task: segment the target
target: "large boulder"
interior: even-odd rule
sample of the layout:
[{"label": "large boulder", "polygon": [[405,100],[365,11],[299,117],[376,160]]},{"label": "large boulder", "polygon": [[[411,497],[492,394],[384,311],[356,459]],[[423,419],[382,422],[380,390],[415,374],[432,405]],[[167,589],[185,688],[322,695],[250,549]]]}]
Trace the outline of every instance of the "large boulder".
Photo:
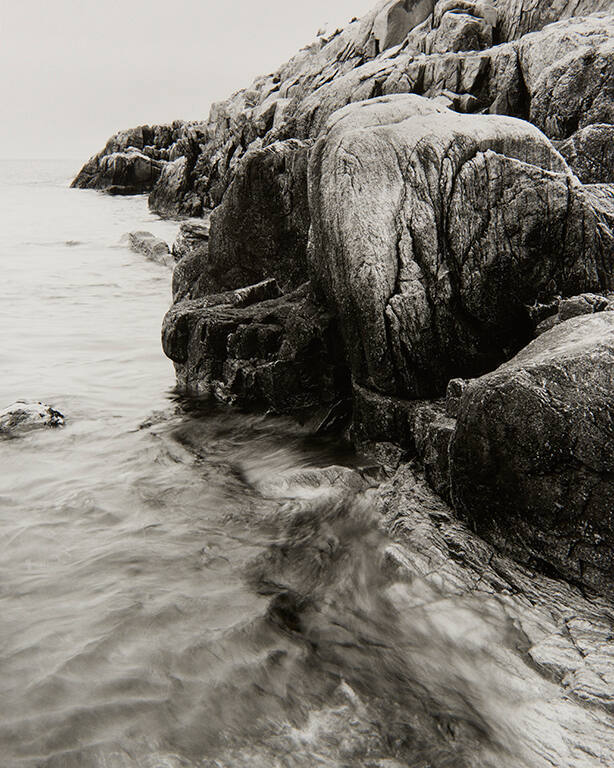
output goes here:
[{"label": "large boulder", "polygon": [[530,99],[529,120],[554,139],[566,139],[579,129],[592,124],[614,122],[614,19],[610,16],[567,19],[548,26],[541,31],[525,36],[518,44],[520,66]]},{"label": "large boulder", "polygon": [[604,312],[570,319],[542,335],[497,370],[469,383],[462,395],[457,424],[450,450],[450,474],[453,504],[489,540],[522,561],[539,566],[603,592],[614,593],[614,341],[614,313]]},{"label": "large boulder", "polygon": [[307,161],[311,143],[289,140],[248,152],[241,161],[220,206],[213,211],[210,221],[209,259],[207,265],[210,291],[229,290],[274,276],[282,289],[297,287],[307,279],[307,261],[306,256],[309,225],[309,208],[307,198]]},{"label": "large boulder", "polygon": [[321,290],[339,316],[354,380],[369,388],[406,397],[428,397],[442,393],[450,377],[475,376],[496,366],[529,341],[534,327],[527,307],[552,294],[572,295],[613,285],[612,269],[614,205],[591,188],[582,186],[543,134],[529,123],[508,117],[457,114],[414,95],[396,95],[354,104],[335,112],[311,154],[309,168],[309,199],[312,223],[310,259]]}]

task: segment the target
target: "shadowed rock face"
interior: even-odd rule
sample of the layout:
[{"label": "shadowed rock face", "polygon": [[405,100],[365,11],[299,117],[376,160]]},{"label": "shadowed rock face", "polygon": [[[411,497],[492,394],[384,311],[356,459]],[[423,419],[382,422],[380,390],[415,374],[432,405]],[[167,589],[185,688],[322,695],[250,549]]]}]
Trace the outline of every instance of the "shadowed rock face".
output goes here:
[{"label": "shadowed rock face", "polygon": [[266,278],[275,278],[282,288],[295,288],[307,279],[306,255],[309,226],[309,211],[307,199],[307,161],[311,144],[294,140],[275,143],[265,148],[247,153],[239,165],[233,180],[222,201],[211,216],[208,270],[211,290],[226,290],[257,282]]},{"label": "shadowed rock face", "polygon": [[333,317],[311,298],[308,284],[282,297],[275,281],[269,280],[253,286],[196,300],[177,302],[164,319],[162,337],[164,352],[174,361],[179,386],[190,394],[213,395],[224,402],[270,408],[279,413],[298,412],[324,404],[331,404],[347,393],[348,381]]},{"label": "shadowed rock face", "polygon": [[584,184],[595,183],[614,183],[614,126],[610,124],[596,124],[579,130],[568,139],[560,144],[558,148],[574,172]]},{"label": "shadowed rock face", "polygon": [[408,397],[425,397],[440,394],[451,377],[478,374],[496,365],[529,340],[533,328],[526,307],[556,291],[567,295],[611,286],[614,208],[602,211],[589,189],[581,187],[545,136],[527,122],[502,117],[457,115],[416,96],[396,96],[350,105],[333,116],[311,155],[309,173],[313,270],[329,302],[339,314],[354,380],[371,388]]},{"label": "shadowed rock face", "polygon": [[521,560],[551,566],[555,572],[600,591],[614,592],[614,413],[611,406],[614,389],[614,313],[604,312],[571,319],[543,334],[511,360],[493,372],[468,384],[461,400],[456,430],[450,448],[450,474],[454,506],[472,521],[479,532]]}]

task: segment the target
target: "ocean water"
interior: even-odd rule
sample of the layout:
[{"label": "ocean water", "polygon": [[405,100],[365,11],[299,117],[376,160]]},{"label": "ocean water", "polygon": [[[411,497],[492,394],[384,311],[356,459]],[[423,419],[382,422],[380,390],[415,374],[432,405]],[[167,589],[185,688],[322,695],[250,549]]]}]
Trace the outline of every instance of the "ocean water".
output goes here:
[{"label": "ocean water", "polygon": [[67,188],[79,162],[0,162],[0,209],[2,213],[0,305],[0,408],[20,398],[42,400],[66,414],[66,426],[0,441],[0,768],[352,768],[493,768],[553,765],[539,745],[524,752],[522,732],[535,726],[546,695],[556,702],[559,694],[537,682],[526,722],[510,736],[519,694],[506,657],[492,672],[488,649],[503,643],[508,624],[479,605],[442,600],[438,616],[443,629],[433,626],[422,604],[434,598],[390,569],[388,541],[373,509],[373,472],[342,445],[314,438],[293,422],[245,413],[181,397],[174,389],[174,374],[160,347],[160,323],[170,301],[170,271],[130,251],[121,237],[130,230],[146,229],[172,242],[178,225],[150,215],[144,197],[120,198]]},{"label": "ocean water", "polygon": [[[318,712],[343,710],[356,694],[343,688],[340,672],[319,667],[309,646],[292,634],[292,594],[277,558],[288,527],[299,512],[307,517],[294,533],[304,544],[293,563],[311,584],[315,566],[334,544],[334,532],[322,533],[309,517],[315,491],[292,475],[352,459],[336,446],[312,440],[293,423],[242,414],[182,398],[175,393],[172,367],[160,349],[160,325],[170,300],[170,271],[130,251],[122,237],[129,230],[146,229],[172,242],[178,225],[149,214],[145,197],[113,197],[68,188],[79,162],[2,161],[0,168],[0,208],[2,215],[0,306],[0,408],[22,398],[45,401],[66,415],[66,426],[0,441],[0,766],[91,767],[313,764],[316,752],[337,765],[342,726],[318,738],[309,725]],[[360,754],[374,739],[358,731]]]}]

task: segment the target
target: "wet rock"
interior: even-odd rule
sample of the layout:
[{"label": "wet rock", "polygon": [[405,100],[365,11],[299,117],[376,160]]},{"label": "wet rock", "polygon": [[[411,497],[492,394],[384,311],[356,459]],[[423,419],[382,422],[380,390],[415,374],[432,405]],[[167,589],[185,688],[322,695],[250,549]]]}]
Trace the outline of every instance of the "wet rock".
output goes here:
[{"label": "wet rock", "polygon": [[149,260],[165,266],[173,266],[174,262],[170,254],[170,250],[168,245],[165,241],[146,231],[136,231],[127,234],[128,241],[132,250],[144,256]]},{"label": "wet rock", "polygon": [[20,400],[5,408],[0,411],[0,437],[15,437],[33,430],[43,428],[64,426],[65,416],[52,407],[40,402]]},{"label": "wet rock", "polygon": [[[381,510],[383,527],[395,538],[386,551],[390,564],[399,574],[410,578],[412,586],[406,599],[420,605],[440,606],[452,624],[471,632],[474,637],[502,619],[512,634],[498,641],[500,671],[510,682],[514,676],[525,693],[536,684],[535,671],[551,693],[540,698],[538,720],[546,717],[539,728],[531,728],[531,744],[539,753],[556,755],[554,765],[598,765],[606,755],[614,756],[611,722],[612,682],[614,660],[610,651],[614,628],[612,602],[604,598],[586,598],[578,589],[519,565],[499,553],[457,519],[453,512],[410,467],[404,466],[373,495],[373,503]],[[598,756],[592,761],[573,757],[578,740],[592,740]],[[499,620],[485,608],[491,598],[502,613]],[[560,695],[570,706],[569,712],[558,703]],[[526,765],[539,764],[539,760],[530,759]]]},{"label": "wet rock", "polygon": [[614,424],[611,406],[614,377],[614,314],[607,312],[572,318],[545,333],[495,371],[469,383],[462,398],[457,426],[450,450],[452,497],[456,509],[468,518],[485,537],[520,560],[547,569],[601,592],[614,594],[614,482]]},{"label": "wet rock", "polygon": [[558,149],[580,180],[584,183],[614,183],[614,126],[607,124],[596,124],[582,128],[565,141],[558,145]]},{"label": "wet rock", "polygon": [[192,301],[182,301],[171,309],[164,320],[162,337],[164,351],[175,363],[178,386],[189,393],[214,396],[222,401],[269,408],[282,413],[297,411],[338,400],[339,394],[347,390],[346,375],[333,317],[313,300],[307,284],[289,294],[278,296],[279,290],[274,279],[257,285]]},{"label": "wet rock", "polygon": [[399,95],[353,104],[335,113],[310,155],[309,196],[312,223],[311,258],[318,285],[339,316],[354,380],[368,388],[413,399],[440,395],[451,377],[472,376],[493,368],[529,340],[534,329],[526,307],[556,289],[565,295],[611,287],[614,206],[579,184],[545,136],[526,122],[504,117],[458,115],[417,96]]}]

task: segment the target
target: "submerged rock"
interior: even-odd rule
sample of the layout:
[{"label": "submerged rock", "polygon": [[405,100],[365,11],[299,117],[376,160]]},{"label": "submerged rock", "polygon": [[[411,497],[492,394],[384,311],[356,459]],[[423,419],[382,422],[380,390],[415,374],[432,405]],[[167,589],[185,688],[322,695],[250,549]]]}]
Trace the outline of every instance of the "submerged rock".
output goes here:
[{"label": "submerged rock", "polygon": [[614,593],[614,409],[614,313],[604,312],[570,319],[542,335],[497,370],[467,384],[461,399],[457,425],[451,444],[449,464],[454,507],[474,524],[478,532],[522,561],[545,568],[601,592]]},{"label": "submerged rock", "polygon": [[52,407],[40,402],[23,400],[16,402],[0,411],[0,437],[14,437],[33,430],[48,427],[59,427],[64,425],[65,419],[64,415]]},{"label": "submerged rock", "polygon": [[148,259],[164,266],[173,266],[175,260],[171,257],[169,246],[165,241],[146,231],[135,231],[127,235],[130,246],[132,250],[143,255]]}]

